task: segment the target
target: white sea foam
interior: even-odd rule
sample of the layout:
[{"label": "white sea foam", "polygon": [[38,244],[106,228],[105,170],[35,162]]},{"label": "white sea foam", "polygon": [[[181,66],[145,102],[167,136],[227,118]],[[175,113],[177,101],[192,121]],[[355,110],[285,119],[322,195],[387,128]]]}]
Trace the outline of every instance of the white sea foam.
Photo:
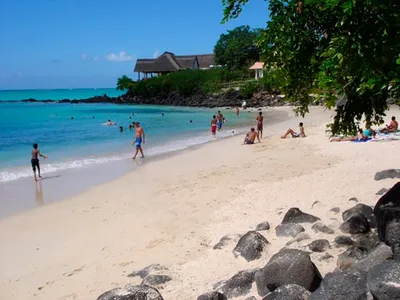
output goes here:
[{"label": "white sea foam", "polygon": [[[128,153],[122,153],[118,155],[98,157],[90,157],[88,158],[71,160],[57,163],[45,163],[48,161],[41,160],[41,172],[48,174],[48,173],[61,172],[65,170],[76,169],[87,167],[95,165],[105,164],[112,161],[118,161],[131,158],[132,152]],[[212,140],[210,133],[200,134],[196,133],[195,135],[182,137],[180,139],[172,136],[172,140],[166,143],[156,145],[145,148],[145,153],[146,157],[159,155],[181,150],[194,146],[206,143]],[[0,170],[0,182],[7,182],[32,176],[32,171],[31,167],[21,167],[19,168],[13,168],[5,170]],[[235,130],[229,130],[223,131],[217,134],[218,138],[223,138],[235,135],[244,131],[243,129],[237,129]]]}]

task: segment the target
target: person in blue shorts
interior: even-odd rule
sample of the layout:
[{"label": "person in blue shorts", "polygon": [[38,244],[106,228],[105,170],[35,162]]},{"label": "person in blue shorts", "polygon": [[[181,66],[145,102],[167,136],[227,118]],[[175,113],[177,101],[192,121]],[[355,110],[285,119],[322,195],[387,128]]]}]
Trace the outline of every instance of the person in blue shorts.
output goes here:
[{"label": "person in blue shorts", "polygon": [[217,127],[218,131],[220,131],[222,127],[224,119],[223,115],[222,115],[221,111],[218,111],[217,116]]},{"label": "person in blue shorts", "polygon": [[141,155],[141,158],[144,158],[144,155],[143,150],[141,145],[142,143],[145,144],[145,133],[139,122],[136,122],[135,127],[135,139],[132,143],[132,145],[135,144],[136,146],[136,152],[133,158],[134,159],[136,159],[136,157],[139,151],[140,151]]}]

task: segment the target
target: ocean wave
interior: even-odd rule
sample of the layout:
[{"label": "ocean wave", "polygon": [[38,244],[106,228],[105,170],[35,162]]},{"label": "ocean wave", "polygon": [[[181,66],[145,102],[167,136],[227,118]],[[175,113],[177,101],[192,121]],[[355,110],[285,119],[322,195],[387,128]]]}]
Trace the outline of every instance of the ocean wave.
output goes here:
[{"label": "ocean wave", "polygon": [[[129,153],[122,153],[118,155],[98,157],[94,157],[72,160],[56,163],[45,163],[46,161],[41,160],[41,174],[58,172],[61,172],[65,170],[76,169],[103,164],[114,161],[118,161],[132,158],[132,151]],[[149,147],[144,149],[146,157],[150,157],[165,154],[172,152],[186,149],[197,145],[204,144],[211,141],[212,137],[208,133],[200,135],[196,134],[192,136],[183,136],[177,139],[176,136],[172,136],[170,141]],[[21,168],[14,168],[6,170],[0,170],[0,182],[7,182],[29,177],[33,176],[31,167],[23,167]],[[218,134],[218,138],[226,138],[240,133],[244,131],[243,129],[230,129]]]}]

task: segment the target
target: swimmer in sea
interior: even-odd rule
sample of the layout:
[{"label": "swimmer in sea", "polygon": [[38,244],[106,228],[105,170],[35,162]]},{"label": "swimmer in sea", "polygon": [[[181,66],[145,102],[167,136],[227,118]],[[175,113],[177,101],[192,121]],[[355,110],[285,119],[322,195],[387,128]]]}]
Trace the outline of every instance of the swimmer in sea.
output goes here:
[{"label": "swimmer in sea", "polygon": [[136,152],[133,158],[134,159],[136,159],[136,157],[139,151],[140,151],[141,155],[141,158],[144,158],[144,155],[143,150],[141,145],[142,143],[145,144],[145,133],[139,122],[138,121],[135,125],[135,141],[132,142],[132,145],[136,144]]},{"label": "swimmer in sea", "polygon": [[124,128],[123,130],[123,126],[119,126],[120,132],[123,132]]},{"label": "swimmer in sea", "polygon": [[47,159],[47,156],[42,155],[38,149],[38,144],[34,142],[33,147],[31,159],[31,163],[34,175],[35,182],[36,180],[37,182],[36,172],[36,168],[38,171],[38,175],[40,179],[41,177],[40,167],[39,160],[38,156],[45,158],[43,159]]},{"label": "swimmer in sea", "polygon": [[214,139],[216,138],[217,122],[217,120],[215,115],[213,115],[213,117],[211,121],[211,132]]}]

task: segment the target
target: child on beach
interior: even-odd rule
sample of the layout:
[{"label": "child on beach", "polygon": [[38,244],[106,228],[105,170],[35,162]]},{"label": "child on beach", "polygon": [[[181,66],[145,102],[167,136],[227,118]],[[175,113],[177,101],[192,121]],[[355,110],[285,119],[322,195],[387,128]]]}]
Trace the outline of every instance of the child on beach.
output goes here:
[{"label": "child on beach", "polygon": [[288,136],[287,135],[291,134],[292,138],[296,138],[301,137],[303,138],[306,137],[303,124],[301,121],[299,124],[299,129],[300,133],[295,132],[293,129],[288,129],[284,135],[280,138],[284,139]]},{"label": "child on beach", "polygon": [[211,132],[214,139],[216,138],[217,122],[216,115],[213,115],[213,117],[211,121]]},{"label": "child on beach", "polygon": [[36,173],[36,169],[37,167],[39,179],[40,178],[42,178],[41,176],[39,160],[38,156],[45,158],[43,159],[47,159],[47,156],[42,155],[38,149],[38,144],[36,143],[34,143],[31,157],[31,163],[34,175],[34,178],[36,182],[37,180]]}]

